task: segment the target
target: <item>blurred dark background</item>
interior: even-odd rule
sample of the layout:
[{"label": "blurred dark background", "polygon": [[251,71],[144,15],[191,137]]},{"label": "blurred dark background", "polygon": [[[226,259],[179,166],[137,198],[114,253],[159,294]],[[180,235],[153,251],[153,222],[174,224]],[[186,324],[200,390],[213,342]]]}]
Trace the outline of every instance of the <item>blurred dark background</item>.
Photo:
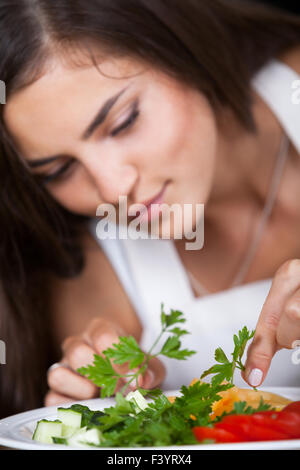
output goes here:
[{"label": "blurred dark background", "polygon": [[273,5],[275,6],[291,12],[300,15],[300,0],[254,0],[260,3]]}]

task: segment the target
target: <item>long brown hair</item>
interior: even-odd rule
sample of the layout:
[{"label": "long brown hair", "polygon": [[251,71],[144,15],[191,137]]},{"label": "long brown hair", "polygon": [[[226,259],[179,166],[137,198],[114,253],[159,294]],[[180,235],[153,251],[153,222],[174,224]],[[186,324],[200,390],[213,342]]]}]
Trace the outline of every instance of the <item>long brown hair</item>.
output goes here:
[{"label": "long brown hair", "polygon": [[[0,0],[0,79],[6,83],[7,98],[39,77],[52,54],[79,48],[94,60],[91,50],[96,46],[110,56],[130,56],[141,60],[190,85],[206,95],[216,111],[222,107],[229,107],[243,126],[251,132],[255,131],[251,108],[250,78],[270,59],[300,43],[300,19],[282,11],[265,7],[249,1],[224,0],[8,0]],[[67,277],[78,275],[84,263],[79,241],[86,219],[70,213],[56,203],[23,164],[5,125],[1,105],[0,124],[0,280],[1,284],[0,313],[0,338],[7,343],[7,365],[0,365],[0,414],[3,416],[42,405],[46,387],[46,370],[54,359],[49,319],[47,282],[48,274]]]}]

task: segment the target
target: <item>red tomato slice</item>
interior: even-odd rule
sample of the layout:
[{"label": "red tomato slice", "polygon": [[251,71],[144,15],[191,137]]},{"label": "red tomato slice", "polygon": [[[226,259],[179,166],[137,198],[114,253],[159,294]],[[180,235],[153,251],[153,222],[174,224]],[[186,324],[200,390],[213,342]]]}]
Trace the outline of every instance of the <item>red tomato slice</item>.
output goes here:
[{"label": "red tomato slice", "polygon": [[260,422],[257,424],[253,418],[254,415],[230,415],[223,418],[224,419],[215,425],[219,429],[223,429],[235,434],[241,438],[248,441],[280,440],[284,439],[288,439],[290,437],[287,433],[282,430],[274,429],[270,427],[265,427],[263,423],[263,419],[271,418],[267,415],[260,419]]},{"label": "red tomato slice", "polygon": [[288,405],[281,411],[266,411],[255,413],[251,415],[230,415],[226,416],[212,427],[193,427],[194,436],[201,442],[206,439],[213,439],[216,443],[227,442],[261,441],[280,440],[295,438],[300,438],[300,401]]},{"label": "red tomato slice", "polygon": [[248,437],[250,439],[248,440],[257,441],[282,440],[287,439],[290,437],[284,432],[279,431],[269,428],[266,427],[253,424],[251,427]]},{"label": "red tomato slice", "polygon": [[240,442],[241,442],[241,439],[237,436],[236,436],[232,433],[223,429],[219,429],[201,426],[197,426],[193,428],[192,429],[194,434],[196,438],[199,442],[201,442],[206,439],[210,439],[215,441],[217,443]]},{"label": "red tomato slice", "polygon": [[251,424],[250,415],[229,415],[224,417],[221,421],[215,424],[216,429],[223,429],[229,432],[236,434],[241,438],[247,439],[248,437]]},{"label": "red tomato slice", "polygon": [[300,401],[296,401],[287,405],[282,411],[290,411],[295,412],[300,414]]},{"label": "red tomato slice", "polygon": [[265,412],[257,413],[253,414],[252,417],[253,423],[265,427],[281,432],[285,433],[288,437],[293,438],[300,438],[300,413],[291,412],[283,410],[282,411],[265,414]]}]

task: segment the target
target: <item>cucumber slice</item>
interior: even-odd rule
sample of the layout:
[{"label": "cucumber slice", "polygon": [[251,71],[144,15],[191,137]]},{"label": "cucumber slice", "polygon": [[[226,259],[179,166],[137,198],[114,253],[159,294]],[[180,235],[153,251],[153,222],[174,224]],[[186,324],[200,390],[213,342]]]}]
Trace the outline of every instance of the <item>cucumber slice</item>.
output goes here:
[{"label": "cucumber slice", "polygon": [[58,418],[62,423],[62,437],[68,436],[72,434],[78,429],[81,427],[82,418],[82,414],[80,412],[73,410],[69,408],[65,408],[59,407],[58,410],[57,414]]},{"label": "cucumber slice", "polygon": [[37,425],[34,432],[32,439],[38,442],[48,444],[53,444],[53,440],[52,437],[61,437],[62,435],[62,422],[58,420],[53,421],[49,421],[45,419],[38,421]]},{"label": "cucumber slice", "polygon": [[68,445],[66,438],[60,437],[52,437],[53,443],[55,444],[59,444]]},{"label": "cucumber slice", "polygon": [[135,409],[135,410],[137,414],[141,411],[148,407],[148,403],[147,402],[141,393],[137,390],[133,392],[129,392],[126,396],[126,400],[133,402]]},{"label": "cucumber slice", "polygon": [[78,412],[82,414],[81,427],[82,427],[86,426],[91,420],[95,414],[99,414],[100,412],[97,411],[97,412],[91,410],[86,406],[85,406],[78,404],[75,404],[71,405],[70,409]]},{"label": "cucumber slice", "polygon": [[83,427],[73,433],[70,437],[66,438],[66,441],[69,446],[76,447],[82,447],[99,446],[103,439],[101,431],[95,428],[88,429],[87,427]]}]

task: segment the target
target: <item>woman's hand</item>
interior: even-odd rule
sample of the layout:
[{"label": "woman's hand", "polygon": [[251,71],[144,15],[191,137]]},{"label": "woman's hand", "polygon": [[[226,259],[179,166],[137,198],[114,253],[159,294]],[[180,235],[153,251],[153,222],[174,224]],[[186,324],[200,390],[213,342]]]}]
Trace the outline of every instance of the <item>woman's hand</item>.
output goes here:
[{"label": "woman's hand", "polygon": [[[100,389],[87,379],[76,372],[78,368],[94,363],[94,354],[100,354],[106,349],[119,341],[119,336],[126,336],[119,326],[103,318],[94,318],[81,335],[69,337],[64,341],[62,346],[63,356],[60,363],[52,365],[48,372],[48,384],[50,389],[45,398],[45,406],[58,405],[69,401],[89,399],[100,396]],[[165,370],[164,365],[156,358],[149,360],[149,365],[145,375],[139,377],[139,386],[145,388],[152,388],[158,386],[164,378],[165,374]],[[125,373],[129,370],[125,365],[114,365],[114,368],[120,373]],[[123,379],[120,379],[117,385],[116,392],[125,383]],[[129,386],[132,391],[136,388],[133,381]]]},{"label": "woman's hand", "polygon": [[252,342],[248,350],[245,369],[243,376],[250,386],[259,386],[265,378],[271,363],[272,358],[277,351],[283,348],[292,349],[294,342],[300,339],[300,260],[294,259],[286,262],[278,269],[272,283],[270,291],[265,302],[256,327],[256,332]]}]

